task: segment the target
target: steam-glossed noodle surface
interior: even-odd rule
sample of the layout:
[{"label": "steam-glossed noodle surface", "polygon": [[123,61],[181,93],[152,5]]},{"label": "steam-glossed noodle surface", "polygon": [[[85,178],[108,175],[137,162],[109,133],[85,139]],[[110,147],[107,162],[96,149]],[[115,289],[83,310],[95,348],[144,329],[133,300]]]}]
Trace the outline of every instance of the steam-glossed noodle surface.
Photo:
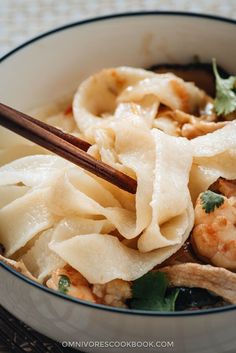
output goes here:
[{"label": "steam-glossed noodle surface", "polygon": [[136,280],[166,260],[181,248],[189,236],[194,224],[194,208],[197,197],[219,178],[236,179],[236,126],[235,122],[218,122],[214,113],[201,116],[201,110],[213,100],[192,83],[186,82],[172,74],[158,74],[140,69],[122,67],[104,70],[90,77],[80,85],[73,99],[73,111],[68,110],[67,103],[35,112],[35,116],[64,130],[87,140],[91,145],[88,153],[121,171],[137,179],[137,194],[132,195],[94,176],[57,156],[49,154],[41,148],[2,129],[4,136],[0,143],[0,154],[5,158],[0,170],[0,241],[5,247],[5,256],[22,261],[36,279],[43,282],[53,273],[67,264],[77,271],[91,284],[103,284],[119,279],[126,281]]}]

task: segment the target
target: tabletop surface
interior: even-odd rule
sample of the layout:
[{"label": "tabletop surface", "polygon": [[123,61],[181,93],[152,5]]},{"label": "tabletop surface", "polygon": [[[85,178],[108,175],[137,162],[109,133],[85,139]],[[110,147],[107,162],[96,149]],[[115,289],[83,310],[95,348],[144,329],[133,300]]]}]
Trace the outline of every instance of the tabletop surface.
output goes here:
[{"label": "tabletop surface", "polygon": [[[196,1],[182,0],[0,0],[0,57],[21,43],[41,33],[68,23],[81,20],[92,17],[110,14],[130,11],[151,10],[187,11],[192,12],[204,13],[232,18],[236,19],[236,0],[200,0]],[[51,352],[55,353],[70,352],[75,352],[74,350],[62,347],[59,343],[54,342],[48,338],[34,331],[8,313],[6,310],[0,307],[0,353],[24,352],[43,353]]]},{"label": "tabletop surface", "polygon": [[40,33],[44,32],[56,27],[72,22],[77,21],[91,17],[104,15],[121,12],[144,10],[156,10],[185,11],[203,13],[233,18],[236,19],[236,0],[199,0],[195,1],[185,0],[0,0],[0,57],[5,53],[16,46]]},{"label": "tabletop surface", "polygon": [[23,323],[11,315],[4,308],[0,307],[0,353],[22,353],[26,352],[31,353],[74,353],[79,352],[69,348],[64,348],[59,344],[33,330]]}]

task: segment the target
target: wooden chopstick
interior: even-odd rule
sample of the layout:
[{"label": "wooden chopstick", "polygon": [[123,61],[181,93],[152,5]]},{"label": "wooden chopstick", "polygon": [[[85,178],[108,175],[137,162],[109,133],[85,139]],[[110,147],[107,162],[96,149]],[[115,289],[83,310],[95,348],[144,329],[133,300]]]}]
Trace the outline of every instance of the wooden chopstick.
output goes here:
[{"label": "wooden chopstick", "polygon": [[35,119],[6,105],[0,103],[0,125],[53,152],[54,153],[81,167],[95,175],[130,193],[136,194],[137,184],[136,180],[108,165],[102,162],[97,160],[85,152],[90,147],[89,143],[69,134],[67,134],[56,128]]},{"label": "wooden chopstick", "polygon": [[66,133],[59,129],[55,127],[45,123],[41,121],[28,116],[28,120],[29,120],[40,126],[45,129],[51,132],[55,135],[59,137],[77,147],[81,149],[86,152],[91,146],[88,142],[81,139],[68,133]]}]

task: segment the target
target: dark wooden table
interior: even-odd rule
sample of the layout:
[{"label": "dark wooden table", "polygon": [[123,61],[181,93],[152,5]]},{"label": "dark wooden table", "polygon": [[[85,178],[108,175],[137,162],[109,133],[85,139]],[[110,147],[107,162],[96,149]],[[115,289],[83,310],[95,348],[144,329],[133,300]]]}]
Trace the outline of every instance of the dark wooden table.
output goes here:
[{"label": "dark wooden table", "polygon": [[58,343],[42,335],[30,328],[22,322],[17,319],[4,309],[0,305],[0,353],[26,353],[24,352],[33,353],[71,353],[80,352],[69,348],[64,348]]}]

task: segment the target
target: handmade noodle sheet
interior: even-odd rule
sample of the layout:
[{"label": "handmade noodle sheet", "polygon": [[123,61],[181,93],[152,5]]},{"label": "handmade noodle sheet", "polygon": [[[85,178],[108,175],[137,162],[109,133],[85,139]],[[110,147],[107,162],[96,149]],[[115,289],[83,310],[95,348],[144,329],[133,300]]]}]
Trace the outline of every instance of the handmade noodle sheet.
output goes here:
[{"label": "handmade noodle sheet", "polygon": [[116,69],[106,69],[90,77],[82,83],[74,97],[73,104],[73,110],[76,122],[80,130],[87,136],[89,136],[89,129],[103,125],[107,123],[107,121],[111,120],[117,105],[117,98],[123,90],[148,77],[154,77],[156,74],[140,69],[134,69],[125,67],[121,67]]},{"label": "handmade noodle sheet", "polygon": [[182,243],[180,244],[163,248],[144,254],[137,250],[132,249],[122,244],[117,237],[106,234],[95,234],[79,235],[64,241],[57,241],[56,239],[49,244],[50,248],[73,267],[82,273],[83,276],[91,283],[106,283],[116,278],[120,278],[124,280],[133,280],[143,275],[157,265],[165,260],[179,249],[188,236],[193,224],[193,213],[191,201],[186,211],[179,223],[179,230],[182,237]]},{"label": "handmade noodle sheet", "polygon": [[[97,204],[97,209],[112,223],[123,237],[127,239],[138,235],[143,231],[139,241],[137,250],[131,249],[124,245],[116,237],[106,234],[102,238],[100,234],[94,234],[79,235],[66,240],[58,240],[56,234],[49,247],[68,263],[78,270],[92,283],[103,283],[116,278],[121,278],[127,280],[132,280],[139,277],[159,263],[165,260],[181,246],[186,239],[193,225],[193,210],[187,186],[189,172],[192,161],[191,147],[186,139],[179,139],[168,136],[159,131],[149,131],[143,121],[136,116],[132,117],[113,122],[112,128],[115,133],[116,139],[115,149],[121,163],[134,171],[137,177],[138,185],[136,196],[136,208],[135,217],[121,209],[101,210],[101,206]],[[168,178],[163,174],[166,166],[170,166],[167,171]],[[160,198],[160,208],[156,210],[156,204]],[[72,193],[75,201],[76,195],[75,189]],[[180,152],[182,153],[180,162],[178,157]],[[158,224],[162,225],[163,235]],[[143,255],[141,251],[150,252]],[[149,148],[144,150],[143,145]],[[96,275],[92,269],[96,269]]]},{"label": "handmade noodle sheet", "polygon": [[56,178],[56,173],[71,164],[60,157],[49,155],[35,155],[33,156],[29,156],[18,159],[10,163],[5,165],[0,168],[0,185],[12,185],[16,184],[21,183],[27,186],[34,187],[34,186],[50,184],[51,181]]},{"label": "handmade noodle sheet", "polygon": [[29,190],[29,188],[25,186],[9,185],[5,186],[4,184],[4,186],[0,186],[0,209],[16,199],[25,195]]},{"label": "handmade noodle sheet", "polygon": [[235,137],[236,133],[236,121],[232,121],[221,129],[205,135],[195,138],[191,142],[193,149],[193,153],[195,158],[213,157],[225,152],[230,152],[231,150],[235,151],[236,147],[236,141]]},{"label": "handmade noodle sheet", "polygon": [[191,144],[193,151],[193,164],[190,176],[190,182],[189,186],[194,203],[201,191],[207,190],[210,185],[212,184],[220,177],[232,180],[236,179],[236,123],[234,120],[221,129],[197,138],[191,140]]},{"label": "handmade noodle sheet", "polygon": [[170,73],[160,74],[153,77],[149,77],[143,80],[140,80],[137,84],[127,88],[121,94],[118,99],[119,102],[141,101],[144,97],[149,95],[153,96],[157,98],[159,102],[174,110],[177,109],[190,113],[194,113],[201,104],[204,99],[204,92],[200,90],[195,86],[191,83],[184,82],[181,78],[178,78],[174,75]]},{"label": "handmade noodle sheet", "polygon": [[28,269],[34,277],[38,279],[39,282],[42,282],[52,271],[57,269],[57,268],[65,266],[66,263],[54,252],[47,246],[51,240],[53,232],[53,228],[50,229],[45,231],[40,234],[38,238],[34,243],[34,244],[21,258]]},{"label": "handmade noodle sheet", "polygon": [[53,251],[49,247],[48,245],[52,240],[55,236],[60,240],[65,240],[74,236],[78,234],[86,234],[92,232],[97,232],[97,233],[110,231],[115,228],[106,220],[93,220],[85,219],[78,217],[69,217],[64,219],[63,219],[53,227],[41,233],[38,238],[34,243],[34,244],[22,257],[23,262],[31,273],[36,278],[41,282],[51,273],[58,268],[65,266],[66,262]]},{"label": "handmade noodle sheet", "polygon": [[[158,75],[144,70],[122,67],[115,69],[108,69],[92,76],[81,84],[74,97],[73,106],[73,116],[70,122],[63,122],[64,113],[54,108],[52,114],[39,114],[42,119],[72,133],[88,140],[92,145],[88,151],[92,155],[137,180],[137,195],[132,195],[89,173],[57,156],[48,154],[22,139],[15,139],[4,130],[5,137],[0,144],[0,154],[5,164],[0,169],[0,241],[6,249],[6,256],[21,258],[34,277],[43,282],[57,268],[69,264],[78,271],[91,283],[105,283],[117,278],[132,280],[138,278],[168,258],[180,248],[189,236],[194,223],[193,204],[201,191],[205,190],[220,176],[230,179],[236,179],[235,163],[236,159],[236,123],[229,123],[223,128],[210,134],[189,141],[185,138],[170,136],[158,129],[165,122],[158,120],[158,112],[164,104],[171,111],[179,110],[192,114],[203,104],[206,98],[205,94],[191,83],[187,83],[171,74]],[[30,154],[34,154],[12,161],[16,157]]]},{"label": "handmade noodle sheet", "polygon": [[52,226],[58,218],[49,211],[47,203],[47,197],[49,190],[48,188],[41,188],[32,191],[4,206],[0,211],[0,242],[5,246],[6,256],[10,256],[22,247],[38,233]]},{"label": "handmade noodle sheet", "polygon": [[187,209],[189,201],[189,192],[188,188],[189,174],[192,162],[192,154],[191,147],[187,139],[169,136],[158,130],[152,129],[152,135],[155,141],[156,149],[155,165],[153,185],[153,191],[151,204],[152,210],[152,220],[147,228],[140,237],[138,241],[138,248],[142,251],[146,252],[163,247],[182,243],[182,233],[178,234],[174,224],[172,231],[165,234],[165,224],[169,222],[168,230],[171,225],[170,221],[183,214]]},{"label": "handmade noodle sheet", "polygon": [[[154,122],[155,114],[160,103],[164,104],[173,109],[180,109],[189,113],[194,113],[200,106],[204,104],[206,97],[205,93],[199,89],[192,83],[186,82],[172,74],[161,74],[157,75],[152,72],[140,69],[136,69],[127,67],[121,67],[112,69],[106,69],[90,77],[81,84],[73,100],[73,110],[75,119],[79,128],[85,136],[92,138],[93,130],[100,126],[104,126],[113,119],[113,115],[115,111],[121,103],[129,103],[136,104],[139,108],[142,116],[144,120],[148,120],[149,125]],[[150,112],[148,119],[146,113]]]}]

